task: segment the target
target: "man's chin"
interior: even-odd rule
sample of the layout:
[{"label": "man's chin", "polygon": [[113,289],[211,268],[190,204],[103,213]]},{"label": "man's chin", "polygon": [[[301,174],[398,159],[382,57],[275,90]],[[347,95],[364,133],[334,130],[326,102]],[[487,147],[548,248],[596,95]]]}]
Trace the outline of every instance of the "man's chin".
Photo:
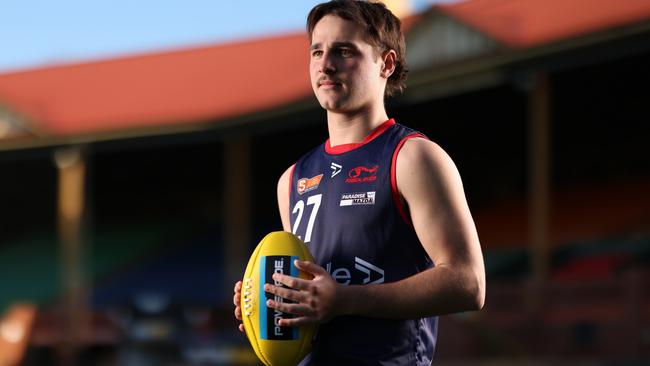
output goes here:
[{"label": "man's chin", "polygon": [[319,103],[322,108],[330,112],[342,113],[349,109],[350,109],[348,104],[345,100],[329,98],[319,99]]},{"label": "man's chin", "polygon": [[320,102],[321,107],[326,110],[330,112],[339,112],[343,109],[341,105],[337,103],[335,103],[331,101],[322,101],[324,102]]}]

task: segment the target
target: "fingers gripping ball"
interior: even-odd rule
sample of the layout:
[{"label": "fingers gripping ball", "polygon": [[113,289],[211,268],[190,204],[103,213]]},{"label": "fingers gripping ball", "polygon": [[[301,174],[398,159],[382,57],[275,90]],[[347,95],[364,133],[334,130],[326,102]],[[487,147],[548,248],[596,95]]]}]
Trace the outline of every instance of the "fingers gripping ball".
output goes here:
[{"label": "fingers gripping ball", "polygon": [[310,350],[315,325],[308,325],[297,327],[285,327],[279,326],[278,321],[282,318],[289,318],[293,316],[266,306],[266,300],[271,299],[279,302],[288,301],[269,293],[265,293],[263,288],[265,283],[281,285],[272,279],[273,273],[281,273],[306,279],[313,278],[310,274],[298,271],[294,264],[295,259],[314,262],[314,260],[306,245],[293,234],[286,232],[272,232],[263,238],[254,251],[250,258],[245,271],[241,295],[242,317],[246,334],[256,354],[263,363],[268,366],[275,366],[296,365]]}]

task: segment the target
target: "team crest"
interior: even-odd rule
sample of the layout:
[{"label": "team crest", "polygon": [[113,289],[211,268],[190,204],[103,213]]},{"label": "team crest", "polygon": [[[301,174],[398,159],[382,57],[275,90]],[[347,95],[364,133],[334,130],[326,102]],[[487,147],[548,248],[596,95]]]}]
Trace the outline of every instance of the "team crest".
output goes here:
[{"label": "team crest", "polygon": [[322,179],[323,175],[324,174],[320,174],[311,178],[302,178],[298,180],[297,185],[297,192],[301,195],[307,192],[317,189]]},{"label": "team crest", "polygon": [[354,168],[349,171],[348,178],[344,181],[347,183],[355,183],[372,182],[377,179],[377,173],[380,165],[375,165],[371,167],[359,166]]}]

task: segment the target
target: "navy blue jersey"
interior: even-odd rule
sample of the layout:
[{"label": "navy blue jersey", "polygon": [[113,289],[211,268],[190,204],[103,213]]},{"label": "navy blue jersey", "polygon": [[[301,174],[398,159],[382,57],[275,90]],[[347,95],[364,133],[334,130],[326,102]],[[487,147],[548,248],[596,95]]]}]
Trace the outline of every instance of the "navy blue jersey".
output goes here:
[{"label": "navy blue jersey", "polygon": [[[391,120],[376,128],[362,143],[330,147],[328,141],[308,153],[298,160],[291,175],[290,190],[290,219],[292,231],[306,243],[319,265],[325,268],[338,283],[359,285],[388,283],[400,280],[427,269],[433,265],[418,239],[402,206],[395,179],[395,165],[397,154],[403,143],[409,138],[422,135]],[[429,318],[402,320],[341,316],[321,325],[314,341],[312,354],[303,361],[306,365],[430,365],[435,345],[437,318]]]}]

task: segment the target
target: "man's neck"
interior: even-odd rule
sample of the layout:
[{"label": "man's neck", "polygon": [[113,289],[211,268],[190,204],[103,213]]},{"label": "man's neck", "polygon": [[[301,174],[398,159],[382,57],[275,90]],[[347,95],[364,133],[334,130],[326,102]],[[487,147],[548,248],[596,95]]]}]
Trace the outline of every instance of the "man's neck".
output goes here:
[{"label": "man's neck", "polygon": [[328,126],[330,146],[335,146],[354,143],[359,143],[376,128],[388,119],[386,112],[383,108],[372,113],[352,114],[352,115],[336,113],[328,111]]}]

